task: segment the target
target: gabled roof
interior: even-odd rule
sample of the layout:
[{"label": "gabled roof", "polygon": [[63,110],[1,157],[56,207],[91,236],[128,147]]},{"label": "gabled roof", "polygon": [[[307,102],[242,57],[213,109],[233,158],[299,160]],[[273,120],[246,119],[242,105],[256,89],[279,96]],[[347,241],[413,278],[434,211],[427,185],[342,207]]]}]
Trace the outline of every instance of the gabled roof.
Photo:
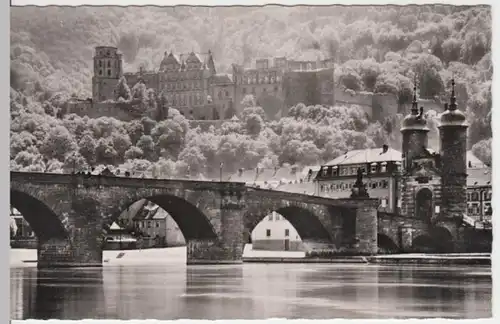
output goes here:
[{"label": "gabled roof", "polygon": [[112,230],[121,230],[122,228],[115,222],[113,222],[109,229]]},{"label": "gabled roof", "polygon": [[396,150],[389,147],[385,153],[383,152],[383,148],[376,148],[357,150],[353,150],[346,153],[332,160],[325,164],[326,166],[341,165],[358,164],[378,162],[391,161],[402,161],[402,156],[401,152]]},{"label": "gabled roof", "polygon": [[468,187],[473,186],[491,186],[492,177],[492,173],[490,168],[484,167],[486,168],[468,168],[467,171],[468,176],[467,177],[467,185]]},{"label": "gabled roof", "polygon": [[216,84],[231,84],[233,83],[232,79],[232,75],[228,74],[215,74],[217,75],[213,75],[213,83]]}]

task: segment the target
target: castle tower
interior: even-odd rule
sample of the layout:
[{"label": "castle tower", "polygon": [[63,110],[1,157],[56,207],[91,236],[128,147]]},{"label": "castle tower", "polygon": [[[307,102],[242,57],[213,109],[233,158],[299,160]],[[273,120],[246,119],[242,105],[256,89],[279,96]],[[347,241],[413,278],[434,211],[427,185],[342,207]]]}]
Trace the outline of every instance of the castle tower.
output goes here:
[{"label": "castle tower", "polygon": [[94,62],[94,74],[92,79],[93,91],[93,102],[99,102],[111,99],[114,99],[114,90],[119,80],[123,74],[122,59],[122,54],[119,53],[117,47],[103,46],[99,46],[95,48],[95,52],[93,60]]},{"label": "castle tower", "polygon": [[411,170],[413,163],[413,159],[421,155],[427,147],[428,143],[428,135],[429,129],[427,126],[427,121],[423,113],[423,108],[421,108],[419,113],[417,98],[417,93],[416,80],[415,82],[413,100],[411,111],[404,119],[400,130],[403,137],[402,143],[403,163],[404,172],[407,172]]},{"label": "castle tower", "polygon": [[467,150],[467,130],[468,126],[465,114],[457,109],[455,93],[455,83],[452,79],[452,88],[449,106],[445,103],[445,111],[441,114],[439,127],[440,141],[441,175],[442,197],[442,214],[444,218],[454,218],[461,219],[467,210],[466,188],[467,168],[466,154]]}]

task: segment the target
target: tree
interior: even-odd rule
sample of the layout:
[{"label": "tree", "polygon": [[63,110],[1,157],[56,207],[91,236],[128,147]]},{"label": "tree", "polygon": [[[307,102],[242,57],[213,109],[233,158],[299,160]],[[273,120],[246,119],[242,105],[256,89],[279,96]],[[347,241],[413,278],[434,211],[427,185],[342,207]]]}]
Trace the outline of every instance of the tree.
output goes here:
[{"label": "tree", "polygon": [[40,152],[41,151],[47,158],[51,159],[53,158],[62,161],[67,153],[77,150],[77,143],[73,137],[64,126],[59,125],[54,128],[50,130],[42,144]]},{"label": "tree", "polygon": [[194,176],[198,176],[200,174],[204,173],[206,165],[206,159],[198,147],[187,147],[179,153],[179,161],[184,161],[190,168],[190,174]]},{"label": "tree", "polygon": [[490,166],[492,165],[492,139],[490,138],[488,139],[482,140],[473,145],[472,149],[472,153],[476,156],[484,163]]},{"label": "tree", "polygon": [[261,131],[263,127],[264,122],[261,116],[257,114],[250,114],[246,119],[245,128],[246,126],[247,134],[255,136],[256,135],[260,134]]},{"label": "tree", "polygon": [[108,164],[113,165],[116,163],[117,157],[117,153],[113,145],[112,139],[109,137],[105,138],[100,138],[97,143],[95,157],[96,155],[96,162],[99,164]]},{"label": "tree", "polygon": [[81,139],[78,144],[79,149],[79,153],[86,159],[87,163],[91,165],[96,162],[96,150],[97,144],[94,138],[88,133],[81,138]]},{"label": "tree", "polygon": [[143,157],[143,155],[144,155],[142,150],[136,146],[132,146],[125,152],[124,156],[125,160],[134,159],[138,159]]},{"label": "tree", "polygon": [[150,135],[142,135],[136,145],[138,148],[142,150],[144,158],[148,160],[152,161],[156,160],[155,149],[154,141]]},{"label": "tree", "polygon": [[88,164],[85,158],[80,153],[76,152],[72,153],[70,153],[65,156],[64,162],[62,166],[63,171],[66,173],[76,172],[80,171],[84,171],[88,169]]},{"label": "tree", "polygon": [[119,80],[115,88],[115,98],[117,101],[121,98],[126,101],[129,101],[131,98],[131,91],[124,76],[122,76]]}]

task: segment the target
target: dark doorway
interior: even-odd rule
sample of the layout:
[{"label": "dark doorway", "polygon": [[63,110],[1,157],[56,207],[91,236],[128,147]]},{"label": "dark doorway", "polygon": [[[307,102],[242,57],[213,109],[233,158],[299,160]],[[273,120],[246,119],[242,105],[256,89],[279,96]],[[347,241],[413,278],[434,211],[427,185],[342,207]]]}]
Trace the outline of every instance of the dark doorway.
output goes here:
[{"label": "dark doorway", "polygon": [[433,211],[432,208],[432,201],[433,199],[431,190],[427,188],[422,188],[424,189],[419,190],[416,196],[416,217],[425,221],[430,221],[432,216]]},{"label": "dark doorway", "polygon": [[290,249],[290,241],[289,239],[285,239],[284,244],[285,242],[285,251],[289,251]]}]

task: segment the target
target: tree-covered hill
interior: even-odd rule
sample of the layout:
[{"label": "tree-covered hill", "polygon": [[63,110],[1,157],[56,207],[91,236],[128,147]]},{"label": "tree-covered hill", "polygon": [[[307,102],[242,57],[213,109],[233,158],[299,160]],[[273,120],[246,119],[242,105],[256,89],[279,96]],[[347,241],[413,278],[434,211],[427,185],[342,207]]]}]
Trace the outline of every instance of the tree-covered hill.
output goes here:
[{"label": "tree-covered hill", "polygon": [[[193,151],[182,153],[195,131],[185,128],[185,123],[164,125],[157,138],[132,122],[138,132],[118,131],[126,137],[118,141],[111,130],[103,138],[93,125],[92,134],[78,133],[80,123],[75,116],[68,116],[62,121],[55,118],[58,105],[71,95],[89,96],[93,50],[96,45],[116,45],[124,54],[126,70],[136,71],[141,65],[148,69],[157,69],[165,51],[183,52],[213,50],[218,71],[229,72],[232,63],[248,64],[256,58],[284,55],[298,59],[314,59],[319,55],[335,58],[337,64],[336,75],[338,83],[346,89],[395,93],[402,103],[410,100],[415,74],[420,87],[420,96],[426,98],[445,98],[452,76],[456,79],[459,102],[465,103],[471,124],[469,141],[485,159],[489,159],[492,66],[491,57],[491,11],[489,7],[462,7],[439,5],[420,6],[342,7],[227,7],[223,8],[191,7],[160,8],[156,7],[17,7],[11,8],[11,90],[12,134],[16,149],[11,153],[18,166],[28,164],[27,154],[39,155],[47,160],[64,162],[68,153],[78,150],[72,143],[81,144],[82,139],[100,141],[105,158],[100,163],[125,163],[124,152],[131,150],[127,156],[145,158],[150,144],[154,146],[154,160],[158,160],[164,147],[179,145],[164,158],[174,161],[199,154]],[[337,142],[340,135],[351,131],[365,133],[367,129],[377,129],[374,123],[361,127],[313,118],[288,117],[278,122],[265,122],[255,109],[236,126],[229,122],[221,129],[213,132],[222,138],[213,144],[222,151],[241,140],[249,146],[239,150],[255,153],[245,167],[256,167],[265,157],[274,163],[318,163],[334,155],[326,152],[338,152],[344,149],[374,145],[373,140],[363,139],[356,134],[349,141]],[[308,127],[329,126],[330,122],[343,128],[328,135],[315,133],[322,139],[310,137],[312,133],[301,135],[296,141],[283,139],[283,132],[301,122],[293,132],[307,131]],[[51,136],[68,136],[67,146],[54,156],[44,145]],[[387,141],[399,141],[395,137],[399,126],[396,118],[384,121],[382,129]],[[216,158],[200,148],[206,164]],[[344,112],[334,118],[346,119],[352,113]],[[302,107],[298,111],[315,111],[320,108]],[[302,157],[308,161],[292,161],[290,157]],[[102,125],[103,121],[99,119],[86,123]],[[151,137],[151,144],[147,138],[138,145],[142,135]],[[242,136],[247,136],[255,144],[246,143]],[[161,124],[154,122],[153,129]],[[237,127],[247,127],[245,132]]]}]

